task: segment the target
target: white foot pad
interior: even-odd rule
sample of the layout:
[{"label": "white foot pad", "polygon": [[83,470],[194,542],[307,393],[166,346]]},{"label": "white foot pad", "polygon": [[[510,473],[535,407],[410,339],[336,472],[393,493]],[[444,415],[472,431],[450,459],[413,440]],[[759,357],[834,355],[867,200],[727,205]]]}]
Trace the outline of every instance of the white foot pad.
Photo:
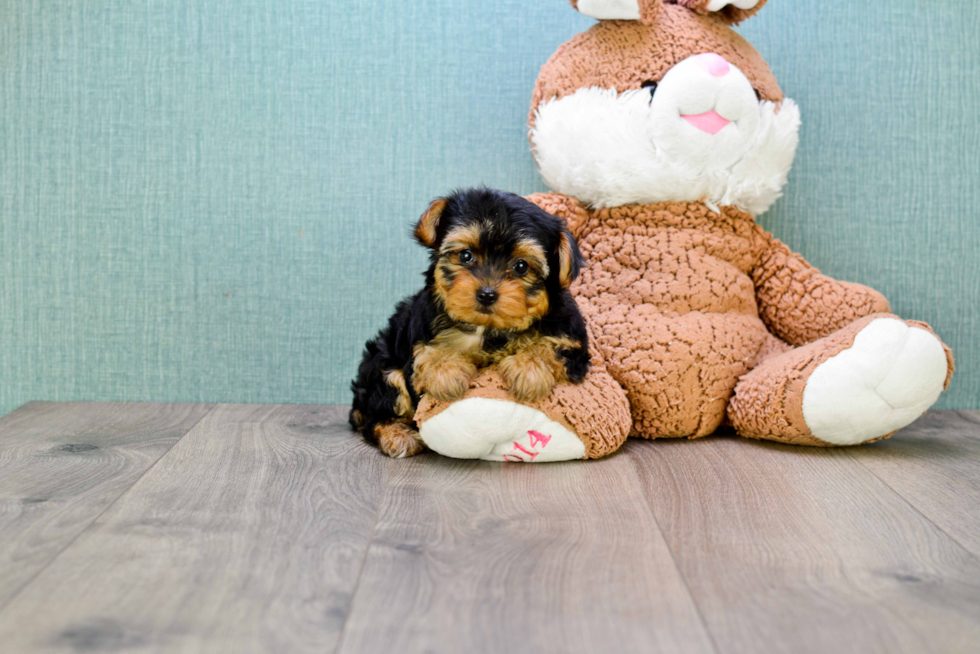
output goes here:
[{"label": "white foot pad", "polygon": [[513,402],[484,398],[469,398],[457,402],[421,425],[419,434],[428,447],[445,456],[462,459],[480,459],[488,461],[531,462],[537,463],[581,459],[585,456],[585,445],[576,435],[538,410]]},{"label": "white foot pad", "polygon": [[828,443],[839,445],[854,445],[887,435],[910,424],[935,403],[943,389],[947,373],[947,359],[940,340],[925,330],[911,327],[897,319],[881,318],[873,321],[858,333],[852,346],[824,362],[811,375],[804,390],[802,406],[805,421],[815,437]]}]

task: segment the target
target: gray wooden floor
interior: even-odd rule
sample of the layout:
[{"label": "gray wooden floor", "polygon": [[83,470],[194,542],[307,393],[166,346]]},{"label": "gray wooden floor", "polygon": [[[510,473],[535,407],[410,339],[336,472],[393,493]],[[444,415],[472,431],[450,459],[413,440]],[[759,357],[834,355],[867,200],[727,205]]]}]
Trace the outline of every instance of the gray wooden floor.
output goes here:
[{"label": "gray wooden floor", "polygon": [[0,651],[4,652],[479,652],[980,652],[980,412],[933,412],[892,439],[859,449],[815,450],[718,437],[694,441],[630,442],[622,452],[600,462],[533,465],[459,462],[428,454],[408,460],[390,461],[347,431],[344,407],[32,403],[0,419]]}]

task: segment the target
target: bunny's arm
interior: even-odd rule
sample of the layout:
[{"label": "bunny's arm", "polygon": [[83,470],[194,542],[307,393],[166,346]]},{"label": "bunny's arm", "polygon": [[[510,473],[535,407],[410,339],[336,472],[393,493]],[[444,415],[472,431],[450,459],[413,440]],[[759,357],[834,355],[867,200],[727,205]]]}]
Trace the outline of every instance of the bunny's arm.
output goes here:
[{"label": "bunny's arm", "polygon": [[760,316],[772,333],[790,344],[799,346],[829,335],[859,319],[877,313],[887,313],[891,310],[885,297],[874,289],[855,283],[839,281],[822,274],[776,238],[759,228],[757,234],[760,240],[760,257],[752,275]]}]

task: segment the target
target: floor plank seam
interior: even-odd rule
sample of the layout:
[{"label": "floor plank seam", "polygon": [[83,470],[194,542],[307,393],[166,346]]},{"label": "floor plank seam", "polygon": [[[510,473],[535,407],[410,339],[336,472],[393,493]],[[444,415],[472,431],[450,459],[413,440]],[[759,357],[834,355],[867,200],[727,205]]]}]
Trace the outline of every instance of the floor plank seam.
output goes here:
[{"label": "floor plank seam", "polygon": [[392,476],[392,465],[395,460],[389,459],[384,462],[386,467],[385,484],[372,527],[365,550],[351,594],[351,598],[347,608],[347,612],[344,621],[334,654],[339,653],[342,649],[347,633],[347,629],[353,610],[354,603],[357,596],[361,581],[371,549],[377,528],[387,495]]},{"label": "floor plank seam", "polygon": [[154,469],[163,458],[180,442],[217,408],[218,404],[212,404],[205,414],[192,425],[141,474],[100,512],[74,537],[55,555],[19,587],[0,607],[0,616],[13,603],[15,599],[84,535],[88,532],[97,521],[104,515],[123,497],[133,489],[150,471]]},{"label": "floor plank seam", "polygon": [[851,458],[859,463],[863,469],[868,472],[900,500],[914,511],[919,516],[937,529],[941,533],[951,540],[951,541],[971,558],[980,562],[980,557],[967,547],[935,521],[930,518],[926,515],[910,500],[892,486],[884,479],[877,474],[872,468],[864,463],[861,458],[848,451],[845,450],[846,454]]},{"label": "floor plank seam", "polygon": [[702,625],[713,651],[717,654],[723,654],[704,616],[702,609],[692,591],[688,581],[677,561],[676,556],[667,539],[650,503],[649,498],[643,488],[637,462],[627,451],[625,455],[629,457],[635,480],[643,497],[644,505],[648,508],[648,513],[670,555],[671,562],[678,575]]}]

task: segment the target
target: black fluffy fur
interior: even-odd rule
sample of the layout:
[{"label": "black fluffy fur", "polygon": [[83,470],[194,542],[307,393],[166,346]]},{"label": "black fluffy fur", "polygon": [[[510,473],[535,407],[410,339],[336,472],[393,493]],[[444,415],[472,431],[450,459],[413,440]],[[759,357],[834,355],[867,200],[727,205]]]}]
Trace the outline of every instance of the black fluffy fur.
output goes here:
[{"label": "black fluffy fur", "polygon": [[[544,282],[549,302],[549,311],[531,327],[543,336],[564,336],[581,344],[581,348],[558,351],[565,364],[568,378],[574,383],[580,383],[588,372],[589,356],[585,322],[569,292],[559,282],[559,246],[562,233],[566,234],[572,246],[572,280],[578,275],[584,259],[563,221],[522,197],[501,191],[480,188],[456,192],[447,198],[447,205],[438,224],[435,243],[431,246],[430,264],[425,274],[425,287],[416,294],[401,301],[385,327],[366,346],[356,379],[352,382],[353,402],[349,420],[353,428],[360,431],[369,442],[376,442],[375,426],[397,418],[394,408],[399,393],[385,381],[386,372],[396,369],[402,370],[414,407],[420,399],[412,383],[415,344],[430,342],[440,330],[459,324],[450,318],[434,289],[435,271],[439,258],[439,248],[449,229],[479,221],[493,223],[494,229],[484,235],[483,250],[508,258],[519,238],[530,238],[539,243],[548,255],[549,275]],[[486,328],[483,349],[490,351],[503,347],[514,334]]]}]

